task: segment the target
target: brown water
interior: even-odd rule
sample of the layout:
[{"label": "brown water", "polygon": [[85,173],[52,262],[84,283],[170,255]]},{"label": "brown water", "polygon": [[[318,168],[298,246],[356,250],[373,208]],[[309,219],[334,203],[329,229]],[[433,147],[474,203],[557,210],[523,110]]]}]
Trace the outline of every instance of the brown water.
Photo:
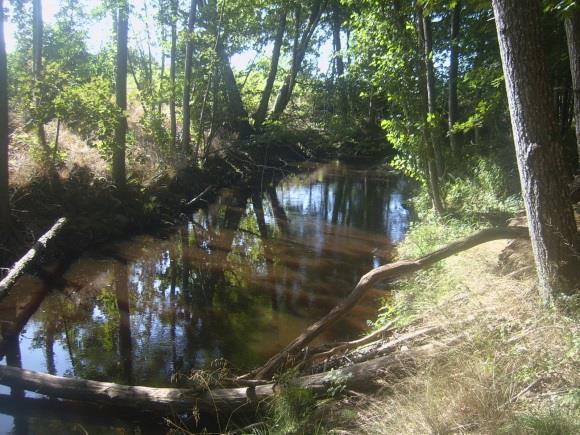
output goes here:
[{"label": "brown water", "polygon": [[[237,369],[249,369],[262,363],[298,335],[304,328],[327,312],[348,294],[361,275],[372,268],[389,261],[393,247],[403,238],[408,226],[408,213],[403,204],[405,184],[401,179],[378,170],[355,168],[337,164],[327,164],[285,179],[278,186],[256,193],[232,191],[223,192],[216,202],[192,216],[190,222],[165,239],[151,236],[142,236],[107,249],[106,254],[85,256],[74,263],[65,276],[68,285],[50,292],[7,352],[9,364],[52,374],[139,385],[170,386],[173,375],[208,366],[216,359],[224,359]],[[37,433],[78,432],[80,425],[91,433],[109,433],[109,429],[122,430],[123,424],[111,421],[105,426],[83,418],[77,423],[57,414],[41,416],[24,408],[12,412],[1,400],[11,390],[0,386],[0,432]],[[358,336],[375,316],[381,289],[376,289],[347,316],[318,340],[324,342]],[[29,278],[22,284],[33,288],[40,284]]]}]

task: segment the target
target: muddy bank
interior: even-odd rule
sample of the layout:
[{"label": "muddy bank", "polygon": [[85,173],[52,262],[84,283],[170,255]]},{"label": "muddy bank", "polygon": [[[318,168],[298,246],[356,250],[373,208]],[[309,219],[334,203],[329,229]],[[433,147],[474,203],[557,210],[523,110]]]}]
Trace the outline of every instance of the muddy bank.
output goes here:
[{"label": "muddy bank", "polygon": [[[188,166],[180,170],[173,176],[165,175],[147,186],[129,181],[126,192],[119,192],[109,180],[94,177],[89,167],[76,167],[57,189],[52,189],[46,177],[34,178],[29,184],[14,191],[12,195],[12,209],[13,223],[7,239],[0,242],[0,267],[7,268],[23,255],[33,242],[60,217],[66,216],[69,221],[66,228],[53,244],[49,255],[42,259],[42,263],[67,263],[88,249],[144,232],[161,232],[184,220],[186,215],[212,198],[220,188],[231,186],[251,190],[274,182],[285,174],[298,170],[297,163],[312,159],[324,158],[328,156],[315,141],[305,142],[296,137],[277,141],[272,137],[265,135],[224,148],[209,158],[202,169]],[[191,203],[202,192],[204,197]]]}]

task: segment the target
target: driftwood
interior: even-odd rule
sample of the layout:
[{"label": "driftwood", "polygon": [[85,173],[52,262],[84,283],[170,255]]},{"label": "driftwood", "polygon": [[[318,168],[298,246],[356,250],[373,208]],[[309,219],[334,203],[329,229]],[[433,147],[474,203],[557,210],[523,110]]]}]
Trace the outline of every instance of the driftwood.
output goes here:
[{"label": "driftwood", "polygon": [[[391,340],[386,342],[381,339],[373,342],[366,342],[356,347],[345,348],[335,353],[335,348],[328,352],[320,354],[314,355],[313,360],[306,361],[312,365],[313,372],[325,371],[338,366],[343,365],[345,360],[352,364],[360,363],[395,352],[403,346],[409,346],[411,343],[423,338],[430,337],[440,332],[443,328],[436,326],[430,326],[411,331],[403,334]],[[315,365],[318,361],[325,361]],[[348,351],[352,349],[352,353]]]},{"label": "driftwood", "polygon": [[[241,413],[253,410],[264,400],[273,396],[278,389],[283,389],[285,385],[278,385],[271,383],[242,388],[217,389],[205,391],[183,388],[160,388],[133,386],[79,379],[60,377],[8,366],[0,366],[0,384],[17,389],[32,391],[46,396],[136,411],[145,411],[168,415],[191,411],[196,409],[203,413],[214,414],[226,414]],[[431,343],[404,352],[400,352],[328,372],[300,377],[290,381],[292,385],[296,385],[311,391],[317,396],[333,394],[343,390],[368,391],[374,387],[374,381],[382,372],[398,373],[410,369],[417,358],[432,357],[446,348],[453,339],[443,343]]]},{"label": "driftwood", "polygon": [[38,239],[32,247],[10,270],[5,278],[0,281],[0,298],[2,298],[16,282],[21,275],[26,271],[40,254],[45,251],[48,244],[53,238],[55,238],[67,222],[67,218],[61,218],[43,235]]},{"label": "driftwood", "polygon": [[321,333],[354,307],[367,291],[380,282],[392,281],[403,276],[429,267],[443,259],[483,243],[499,239],[528,238],[529,232],[527,227],[504,227],[484,230],[455,242],[416,260],[404,260],[381,266],[372,270],[364,275],[347,298],[334,308],[324,317],[310,326],[299,336],[273,357],[263,366],[250,374],[259,379],[269,379],[290,360],[294,359],[299,352]]}]

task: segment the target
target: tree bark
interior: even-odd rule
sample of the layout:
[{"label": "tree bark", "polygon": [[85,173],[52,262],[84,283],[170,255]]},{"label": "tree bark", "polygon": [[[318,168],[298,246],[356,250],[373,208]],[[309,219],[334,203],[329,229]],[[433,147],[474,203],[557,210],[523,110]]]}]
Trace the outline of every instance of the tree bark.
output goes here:
[{"label": "tree bark", "polygon": [[223,46],[220,41],[217,48],[218,52],[217,54],[221,64],[224,83],[228,100],[228,113],[230,114],[232,126],[234,130],[238,134],[240,138],[246,138],[253,133],[253,128],[250,126],[248,113],[244,107],[240,91],[236,81],[235,76],[231,68],[228,57]]},{"label": "tree bark", "polygon": [[448,133],[452,152],[457,156],[457,139],[456,135],[453,131],[453,127],[458,119],[458,103],[457,84],[458,78],[459,42],[461,7],[461,0],[458,0],[455,5],[452,11],[451,23],[450,40],[449,73],[449,88],[448,111]]},{"label": "tree bark", "polygon": [[540,10],[540,0],[493,0],[493,5],[507,92],[523,197],[527,214],[541,296],[546,303],[551,303],[556,292],[573,290],[580,281],[580,266],[575,245],[576,227],[565,176],[565,166],[553,107],[546,62],[541,41]]},{"label": "tree bark", "polygon": [[269,73],[266,84],[263,90],[258,108],[254,116],[254,127],[259,128],[266,118],[270,99],[274,85],[278,69],[280,54],[286,27],[287,17],[288,13],[286,9],[280,9],[280,20],[278,26],[277,32],[275,37]]},{"label": "tree bark", "polygon": [[[0,383],[14,388],[28,390],[51,397],[86,402],[132,410],[153,412],[168,415],[196,410],[210,414],[240,414],[254,410],[263,400],[273,397],[277,390],[285,388],[285,384],[277,385],[270,383],[251,382],[252,386],[237,388],[226,388],[203,391],[190,388],[158,388],[139,386],[134,386],[55,376],[8,366],[0,366]],[[391,373],[406,373],[419,358],[431,358],[446,349],[449,343],[444,342],[424,345],[410,350],[389,355],[334,370],[330,373],[326,372],[300,377],[289,381],[290,385],[297,386],[308,390],[319,396],[327,396],[338,378],[344,383],[345,390],[370,391],[375,388],[374,381],[378,375],[387,371]]]},{"label": "tree bark", "polygon": [[363,276],[349,295],[344,300],[321,319],[308,327],[302,334],[290,343],[279,353],[273,357],[263,366],[255,371],[255,376],[260,379],[268,379],[290,359],[294,357],[298,352],[354,307],[363,296],[376,284],[386,281],[392,281],[410,273],[429,267],[445,258],[471,248],[480,244],[494,240],[508,238],[529,238],[528,228],[524,227],[508,227],[506,228],[495,228],[484,230],[455,242],[416,260],[404,260],[381,266],[370,271]]},{"label": "tree bark", "polygon": [[[580,10],[577,10],[570,16],[566,18],[565,25],[572,81],[574,100],[575,124],[577,144],[578,162],[577,168],[580,167]],[[576,2],[577,6],[578,8],[578,2]]]},{"label": "tree bark", "polygon": [[10,270],[5,278],[0,281],[0,298],[4,296],[15,283],[18,279],[37,258],[40,255],[44,252],[49,242],[58,235],[62,228],[67,222],[66,218],[61,218],[42,236],[38,240],[33,246]]},{"label": "tree bark", "polygon": [[190,134],[191,122],[190,101],[192,89],[191,88],[192,67],[193,57],[193,42],[192,38],[197,16],[196,12],[198,0],[191,0],[190,8],[188,18],[188,34],[186,48],[184,78],[183,101],[183,141],[182,146],[184,152],[189,151],[191,138]]},{"label": "tree bark", "polygon": [[117,25],[117,44],[116,67],[116,79],[115,83],[116,91],[116,105],[122,112],[119,116],[115,130],[115,141],[113,149],[112,173],[114,183],[120,191],[124,191],[126,187],[126,160],[125,156],[126,152],[127,114],[127,81],[128,59],[128,18],[129,8],[127,0],[120,0],[118,8]]},{"label": "tree bark", "polygon": [[272,115],[272,119],[278,119],[284,111],[289,103],[292,95],[296,80],[297,74],[299,73],[311,39],[320,20],[323,11],[326,4],[326,0],[316,0],[313,4],[308,24],[300,39],[300,23],[301,7],[299,4],[296,9],[296,19],[297,23],[296,28],[294,48],[291,68],[277,96]]},{"label": "tree bark", "polygon": [[177,24],[178,0],[171,0],[171,39],[170,62],[170,100],[169,104],[170,116],[170,130],[172,151],[175,152],[177,145],[177,131],[176,108],[176,67],[177,45]]},{"label": "tree bark", "polygon": [[432,57],[432,41],[431,20],[429,16],[424,16],[423,8],[418,8],[418,19],[417,17],[420,44],[423,52],[423,60],[425,71],[425,82],[426,112],[425,128],[424,133],[426,144],[427,175],[430,194],[435,212],[439,215],[444,214],[444,205],[441,196],[441,192],[439,180],[441,173],[441,168],[438,146],[432,118],[436,115],[436,104],[434,67]]},{"label": "tree bark", "polygon": [[341,115],[345,117],[348,110],[348,95],[345,88],[344,75],[345,70],[342,52],[341,34],[342,22],[341,10],[339,0],[333,0],[332,7],[332,22],[333,40],[334,58],[336,74],[336,80],[335,84],[338,92],[338,109]]},{"label": "tree bark", "polygon": [[43,69],[42,58],[43,52],[44,30],[42,15],[42,0],[33,0],[33,76],[35,85],[33,103],[37,110],[35,124],[37,139],[43,155],[43,163],[49,177],[51,188],[54,192],[60,190],[60,180],[46,137],[46,133],[44,127],[44,120],[42,114],[42,100],[41,89]]},{"label": "tree bark", "polygon": [[7,235],[10,219],[9,184],[8,156],[9,136],[9,117],[7,83],[7,62],[4,31],[4,18],[3,0],[0,0],[0,229],[0,233]]}]

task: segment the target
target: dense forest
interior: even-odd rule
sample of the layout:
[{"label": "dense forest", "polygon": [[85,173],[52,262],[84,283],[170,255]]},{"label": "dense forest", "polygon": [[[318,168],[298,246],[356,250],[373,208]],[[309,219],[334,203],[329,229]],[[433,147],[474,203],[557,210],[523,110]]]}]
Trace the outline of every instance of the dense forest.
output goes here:
[{"label": "dense forest", "polygon": [[500,433],[566,434],[580,431],[578,311],[580,306],[580,3],[576,0],[0,0],[0,357],[0,431],[19,433]]}]

